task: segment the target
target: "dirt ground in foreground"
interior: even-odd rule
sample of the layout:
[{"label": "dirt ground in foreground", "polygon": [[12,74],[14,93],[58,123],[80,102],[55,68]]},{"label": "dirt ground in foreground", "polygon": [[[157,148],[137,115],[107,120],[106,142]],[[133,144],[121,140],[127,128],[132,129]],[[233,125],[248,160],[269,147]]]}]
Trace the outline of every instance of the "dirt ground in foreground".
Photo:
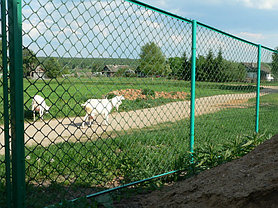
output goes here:
[{"label": "dirt ground in foreground", "polygon": [[114,207],[161,207],[174,208],[178,207],[187,208],[262,208],[278,208],[278,134],[269,140],[260,145],[254,150],[245,156],[241,158],[209,170],[203,172],[198,175],[186,180],[178,182],[168,187],[164,187],[160,190],[155,191],[148,194],[140,195],[123,201]]}]

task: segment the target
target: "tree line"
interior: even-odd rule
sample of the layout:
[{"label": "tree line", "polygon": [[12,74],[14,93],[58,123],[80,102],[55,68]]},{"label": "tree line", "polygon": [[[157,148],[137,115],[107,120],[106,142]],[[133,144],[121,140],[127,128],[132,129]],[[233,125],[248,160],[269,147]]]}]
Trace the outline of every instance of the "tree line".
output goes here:
[{"label": "tree line", "polygon": [[[71,73],[75,70],[79,68],[86,71],[96,72],[97,71],[102,71],[105,65],[114,64],[123,65],[127,65],[132,69],[145,76],[160,76],[169,77],[181,80],[191,80],[191,57],[187,57],[185,52],[180,56],[166,58],[159,46],[153,42],[149,42],[141,47],[141,51],[139,55],[139,59],[103,58],[67,58],[45,57],[37,57],[33,51],[25,47],[23,49],[23,66],[24,76],[27,77],[39,66],[43,68],[47,77],[52,78],[59,77],[63,74]],[[207,55],[199,55],[196,59],[196,80],[199,81],[220,82],[231,81],[243,81],[246,77],[246,68],[243,63],[234,62],[224,59],[222,50],[220,49],[215,57],[212,50],[208,51]],[[278,54],[274,52],[272,56],[271,71],[275,78],[278,78]],[[1,57],[0,65],[2,65],[2,53],[0,53]]]},{"label": "tree line", "polygon": [[[184,51],[181,57],[171,57],[167,59],[160,49],[154,42],[148,43],[141,48],[140,59],[140,64],[137,70],[142,72],[147,75],[157,75],[170,77],[182,80],[191,80],[191,56],[189,59]],[[223,59],[222,51],[220,50],[215,58],[211,49],[208,53],[205,57],[201,55],[196,58],[196,80],[199,81],[222,82],[227,81],[243,81],[246,77],[246,71],[245,66],[241,63],[234,62]]]},{"label": "tree line", "polygon": [[[155,75],[171,77],[176,79],[187,80],[187,81],[191,79],[191,58],[187,57],[185,52],[179,57],[171,57],[167,59],[157,44],[153,42],[148,43],[141,47],[140,60],[137,70],[147,75]],[[220,49],[215,57],[214,52],[210,49],[206,55],[199,55],[196,59],[196,81],[223,82],[234,82],[243,81],[246,79],[247,71],[244,63],[241,63],[227,60],[223,58],[223,53],[221,49]],[[272,61],[269,65],[271,66],[271,72],[276,79],[278,79],[278,54],[273,52],[272,57]],[[278,50],[278,47],[275,49]]]}]

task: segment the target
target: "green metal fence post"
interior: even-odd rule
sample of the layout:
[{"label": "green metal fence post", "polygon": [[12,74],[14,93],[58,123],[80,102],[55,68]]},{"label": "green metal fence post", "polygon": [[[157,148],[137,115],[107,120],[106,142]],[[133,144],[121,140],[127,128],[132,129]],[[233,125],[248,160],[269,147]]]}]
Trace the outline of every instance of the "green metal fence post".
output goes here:
[{"label": "green metal fence post", "polygon": [[256,104],[256,123],[255,130],[257,134],[259,130],[259,113],[260,91],[260,79],[261,63],[261,45],[258,45],[258,49],[257,64],[257,87]]},{"label": "green metal fence post", "polygon": [[6,202],[7,208],[11,207],[11,189],[10,168],[10,150],[9,137],[10,139],[9,132],[9,106],[8,99],[9,101],[8,92],[8,77],[7,56],[7,44],[6,23],[6,0],[1,0],[1,22],[2,32],[1,30],[2,36],[2,56],[3,78],[3,91],[4,113],[4,127],[5,149],[5,157],[6,179]]},{"label": "green metal fence post", "polygon": [[13,207],[17,208],[21,208],[25,206],[25,173],[24,140],[24,118],[23,95],[23,79],[22,56],[22,21],[21,4],[21,0],[8,0],[8,11],[9,33],[9,45],[10,67],[10,82],[11,94],[10,92],[11,100],[11,127],[12,149],[12,197]]},{"label": "green metal fence post", "polygon": [[[198,21],[194,20],[192,22],[192,48],[191,67],[191,101],[190,120],[190,152],[193,153],[194,151],[194,128],[195,110],[195,79],[196,61],[196,34],[197,22]],[[193,161],[193,158],[192,159]]]}]

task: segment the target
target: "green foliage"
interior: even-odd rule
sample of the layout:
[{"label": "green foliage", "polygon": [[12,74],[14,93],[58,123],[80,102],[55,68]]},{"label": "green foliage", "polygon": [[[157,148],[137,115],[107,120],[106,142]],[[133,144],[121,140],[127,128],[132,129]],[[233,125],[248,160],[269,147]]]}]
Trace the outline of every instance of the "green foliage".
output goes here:
[{"label": "green foliage", "polygon": [[44,65],[46,72],[47,77],[51,78],[55,78],[60,77],[63,73],[63,72],[62,68],[58,61],[58,59],[54,57],[51,57],[47,59],[46,60],[44,64]]},{"label": "green foliage", "polygon": [[[68,67],[69,71],[72,72],[80,70],[85,71],[98,72],[102,71],[105,65],[127,65],[131,67],[131,68],[135,68],[138,64],[138,60],[134,59],[122,58],[79,58],[73,57],[69,58],[59,57],[59,62],[62,68]],[[47,57],[38,57],[38,60],[42,63],[43,63],[49,58]]]},{"label": "green foliage", "polygon": [[222,50],[220,49],[216,58],[214,56],[212,50],[209,50],[209,51],[206,57],[202,56],[199,56],[196,61],[196,80],[199,81],[220,82],[237,82],[244,81],[246,77],[246,71],[245,66],[241,63],[234,62],[230,61],[224,59],[222,55]]},{"label": "green foliage", "polygon": [[[278,80],[278,53],[273,53],[272,58],[271,71],[273,74],[276,80],[277,78]],[[278,47],[275,49],[278,50]]]},{"label": "green foliage", "polygon": [[166,76],[171,73],[171,70],[169,66],[166,62],[166,59],[160,48],[153,42],[149,43],[145,44],[147,45],[142,46],[140,56],[140,61],[139,65],[140,71],[147,75],[157,75]]},{"label": "green foliage", "polygon": [[23,51],[23,72],[25,77],[30,76],[31,71],[34,71],[38,65],[39,63],[37,58],[36,57],[35,53],[31,50],[27,48],[24,48]]},{"label": "green foliage", "polygon": [[182,57],[170,57],[168,60],[168,62],[170,66],[171,72],[171,76],[178,79],[185,80],[190,80],[191,70],[191,65],[186,56],[186,52],[185,54],[184,52]]},{"label": "green foliage", "polygon": [[238,137],[231,141],[227,141],[223,144],[214,145],[214,144],[207,142],[202,146],[196,149],[193,154],[194,162],[191,166],[194,170],[194,174],[204,170],[212,168],[224,163],[237,159],[247,154],[264,141],[270,139],[271,135],[253,133],[253,135],[249,135]]},{"label": "green foliage", "polygon": [[97,62],[95,63],[93,63],[91,67],[91,71],[94,72],[99,72],[103,70],[104,66],[100,65],[102,64]]}]

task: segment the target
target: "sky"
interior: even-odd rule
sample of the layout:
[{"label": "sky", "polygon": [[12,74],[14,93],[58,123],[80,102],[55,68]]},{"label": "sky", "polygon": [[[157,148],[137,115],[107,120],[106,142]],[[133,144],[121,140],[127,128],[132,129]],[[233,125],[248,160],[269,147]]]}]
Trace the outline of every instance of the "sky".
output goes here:
[{"label": "sky", "polygon": [[[144,8],[123,0],[23,0],[23,6],[22,10],[23,16],[23,45],[34,51],[38,56],[73,57],[134,58],[139,58],[142,46],[150,42],[154,42],[159,46],[166,57],[182,56],[184,52],[189,56],[191,52],[191,23],[183,22]],[[189,19],[193,19],[252,42],[272,48],[278,47],[278,28],[275,24],[278,20],[278,0],[170,0],[141,0],[145,3]],[[206,55],[211,48],[216,55],[219,50],[222,50],[224,57],[236,61],[256,61],[257,48],[251,45],[246,44],[202,28],[197,34],[197,55]]]},{"label": "sky", "polygon": [[145,3],[189,19],[194,19],[200,22],[229,33],[250,41],[259,44],[261,44],[267,47],[274,48],[278,47],[278,29],[277,25],[278,19],[278,0],[141,0]]}]

